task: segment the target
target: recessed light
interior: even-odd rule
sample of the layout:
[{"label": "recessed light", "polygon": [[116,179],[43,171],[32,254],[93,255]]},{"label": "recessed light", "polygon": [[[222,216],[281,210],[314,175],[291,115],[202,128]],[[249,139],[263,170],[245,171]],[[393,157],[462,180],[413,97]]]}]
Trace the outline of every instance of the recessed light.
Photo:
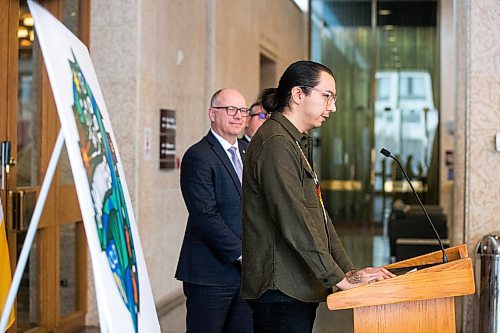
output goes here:
[{"label": "recessed light", "polygon": [[23,25],[26,26],[32,27],[34,25],[34,21],[32,17],[30,16],[28,16],[23,19]]},{"label": "recessed light", "polygon": [[21,25],[18,29],[18,38],[24,38],[28,37],[29,33],[27,28],[22,26]]}]

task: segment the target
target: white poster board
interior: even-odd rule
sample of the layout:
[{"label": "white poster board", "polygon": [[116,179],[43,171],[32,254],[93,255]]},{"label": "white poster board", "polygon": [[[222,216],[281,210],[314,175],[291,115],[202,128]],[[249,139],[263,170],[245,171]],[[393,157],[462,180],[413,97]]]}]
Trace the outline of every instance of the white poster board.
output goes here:
[{"label": "white poster board", "polygon": [[41,6],[28,0],[56,104],[68,153],[89,246],[96,288],[96,295],[102,329],[111,333],[134,332],[161,332],[142,249],[121,161],[105,104],[87,48],[75,35]]}]

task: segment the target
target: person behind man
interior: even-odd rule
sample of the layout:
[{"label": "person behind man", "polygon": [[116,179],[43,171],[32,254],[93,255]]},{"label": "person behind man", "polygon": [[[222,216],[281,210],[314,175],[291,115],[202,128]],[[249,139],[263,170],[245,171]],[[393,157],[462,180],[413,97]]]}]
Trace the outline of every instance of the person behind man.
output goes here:
[{"label": "person behind man", "polygon": [[259,128],[265,121],[270,115],[263,107],[260,99],[251,105],[250,110],[250,115],[247,119],[245,131],[244,135],[241,140],[245,140],[248,144],[251,140],[251,139]]},{"label": "person behind man", "polygon": [[212,97],[208,111],[211,127],[207,135],[187,150],[182,160],[180,181],[182,193],[189,215],[176,273],[175,277],[183,282],[183,288],[186,299],[187,314],[186,319],[187,332],[252,332],[252,316],[250,307],[240,296],[241,253],[241,209],[242,191],[241,187],[242,165],[247,144],[237,139],[249,114],[244,97],[238,90],[225,88],[218,91]]},{"label": "person behind man", "polygon": [[263,107],[273,114],[260,128],[253,138],[246,155],[243,180],[243,258],[241,295],[253,308],[254,332],[312,332],[318,303],[325,301],[328,294],[337,289],[348,289],[395,276],[383,268],[367,268],[356,271],[342,245],[323,205],[318,178],[312,164],[312,149],[311,138],[306,131],[320,127],[336,109],[336,86],[331,70],[320,64],[309,61],[299,61],[289,66],[280,79],[278,88],[266,89],[263,94]]}]

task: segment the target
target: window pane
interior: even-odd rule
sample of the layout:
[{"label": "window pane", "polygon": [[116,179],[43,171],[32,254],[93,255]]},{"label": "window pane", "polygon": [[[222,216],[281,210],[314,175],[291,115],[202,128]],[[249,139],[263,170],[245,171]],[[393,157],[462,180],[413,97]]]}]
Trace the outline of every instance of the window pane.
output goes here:
[{"label": "window pane", "polygon": [[[66,0],[62,2],[62,21],[67,28],[73,32],[76,36],[80,36],[80,0]],[[60,180],[60,185],[70,185],[74,183],[70,166],[69,159],[66,149],[63,149],[59,160]]]},{"label": "window pane", "polygon": [[61,316],[69,314],[77,310],[76,299],[77,301],[77,251],[76,247],[77,241],[76,224],[66,224],[61,226],[60,231],[60,312]]},{"label": "window pane", "polygon": [[410,204],[415,203],[415,199],[401,189],[402,173],[396,170],[391,160],[385,159],[379,152],[383,146],[398,157],[421,189],[424,204],[437,204],[439,170],[436,139],[439,118],[435,100],[439,100],[439,73],[437,17],[437,1],[311,0],[311,59],[325,64],[333,70],[337,86],[337,93],[340,97],[335,115],[313,134],[320,147],[314,161],[319,166],[326,207],[337,223],[365,221],[383,222],[384,210],[391,208],[392,201],[399,198]]},{"label": "window pane", "polygon": [[18,98],[17,131],[18,135],[17,150],[17,186],[37,186],[39,157],[40,153],[39,140],[40,128],[39,86],[38,67],[40,54],[38,41],[33,26],[33,20],[28,8],[26,1],[20,1],[18,36],[19,53],[18,80]]},{"label": "window pane", "polygon": [[[38,310],[37,275],[37,246],[37,237],[35,236],[30,252],[26,266],[22,276],[16,300],[17,302],[17,307],[16,318],[18,330],[19,332],[23,332],[32,328],[39,326]],[[17,233],[17,255],[20,255],[26,236],[26,231]]]}]

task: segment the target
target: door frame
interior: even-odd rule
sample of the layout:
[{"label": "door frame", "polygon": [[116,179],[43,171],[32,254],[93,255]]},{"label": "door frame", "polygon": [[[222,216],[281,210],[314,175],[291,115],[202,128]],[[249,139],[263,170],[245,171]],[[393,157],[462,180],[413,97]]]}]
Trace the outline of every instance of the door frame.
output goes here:
[{"label": "door frame", "polygon": [[[36,242],[36,303],[38,327],[29,330],[29,332],[45,332],[49,331],[68,332],[84,326],[87,309],[87,247],[84,229],[74,185],[64,185],[61,181],[60,167],[58,167],[47,197],[37,231]],[[19,22],[19,11],[20,1],[10,0],[0,0],[0,141],[9,140],[12,146],[12,157],[17,158],[18,73],[18,64],[19,51],[17,33]],[[38,140],[39,151],[37,184],[28,188],[21,188],[16,186],[17,167],[13,166],[9,175],[6,190],[0,191],[0,196],[5,212],[6,222],[9,218],[9,191],[34,190],[38,193],[49,163],[60,126],[55,104],[48,77],[41,54],[37,58],[39,62],[34,79],[38,79],[38,105],[40,133]],[[62,317],[60,313],[60,235],[60,227],[67,224],[75,224],[75,301],[74,305],[76,310]],[[90,0],[79,0],[79,38],[88,46],[89,38]],[[17,253],[17,232],[7,223],[7,235],[12,272],[15,270]],[[63,0],[44,0],[39,3],[46,8],[56,17],[61,17]],[[16,321],[11,331],[18,332]]]}]

